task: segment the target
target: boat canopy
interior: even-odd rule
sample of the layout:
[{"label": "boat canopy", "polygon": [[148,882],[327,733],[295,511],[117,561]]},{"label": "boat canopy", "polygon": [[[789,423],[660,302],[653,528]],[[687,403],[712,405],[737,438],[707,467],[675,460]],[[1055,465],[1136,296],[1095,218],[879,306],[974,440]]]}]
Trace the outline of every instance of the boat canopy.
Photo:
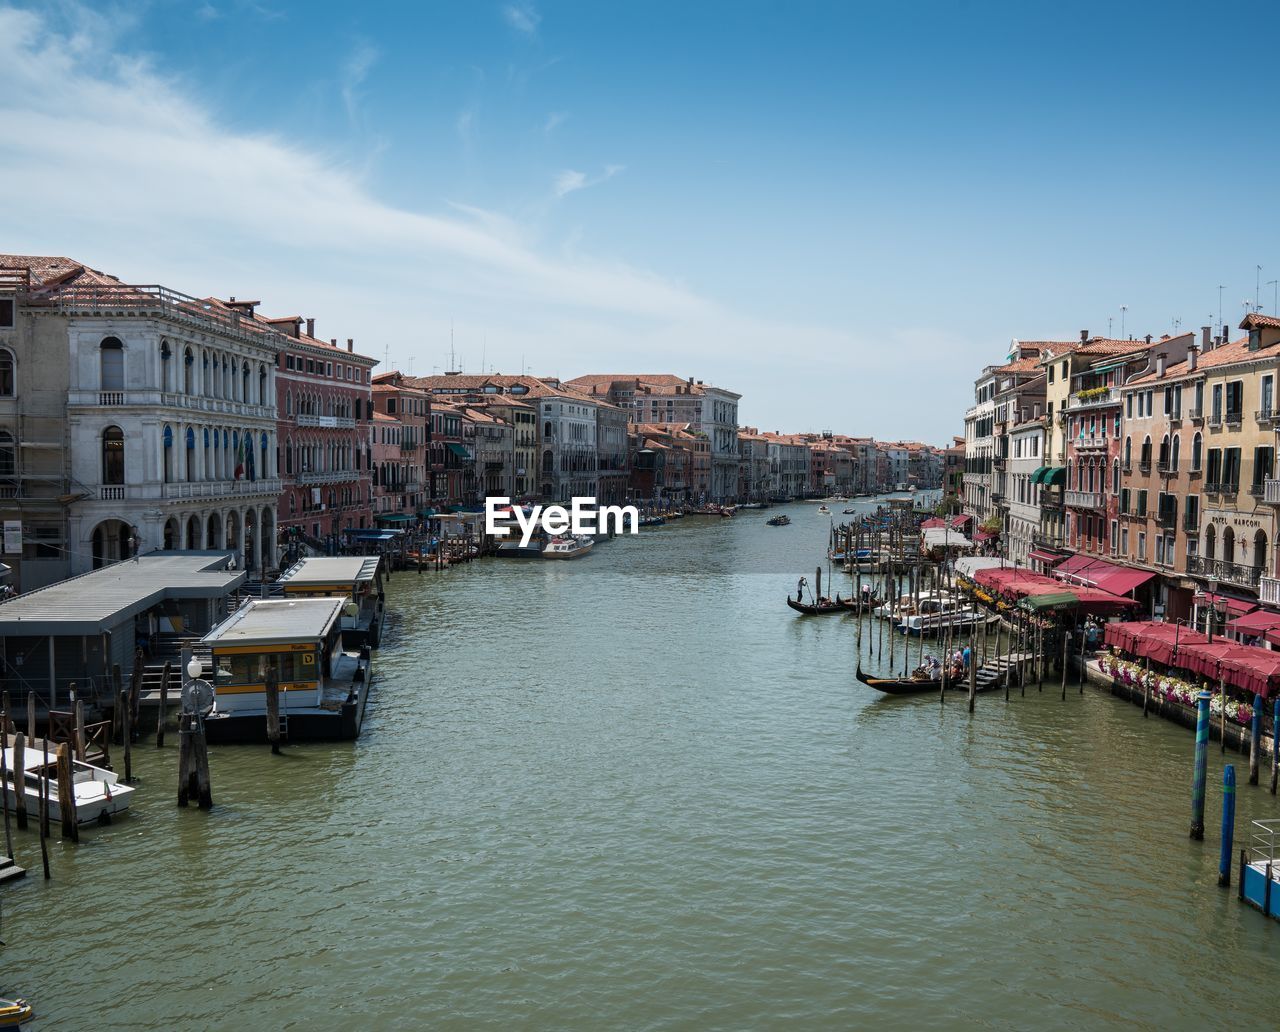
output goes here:
[{"label": "boat canopy", "polygon": [[354,556],[350,557],[309,557],[301,560],[282,574],[279,581],[286,593],[312,591],[330,588],[350,589],[365,586],[373,582],[377,574],[380,561],[378,556]]}]

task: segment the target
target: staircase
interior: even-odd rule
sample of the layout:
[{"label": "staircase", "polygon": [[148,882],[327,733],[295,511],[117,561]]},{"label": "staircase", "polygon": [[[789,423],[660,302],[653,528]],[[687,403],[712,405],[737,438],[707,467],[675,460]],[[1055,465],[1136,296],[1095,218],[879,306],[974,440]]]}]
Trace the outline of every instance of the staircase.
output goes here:
[{"label": "staircase", "polygon": [[165,663],[171,663],[171,676],[169,688],[169,701],[172,706],[179,703],[181,686],[186,677],[182,667],[182,650],[187,647],[191,648],[193,656],[203,662],[206,679],[212,676],[212,659],[210,646],[202,644],[198,637],[165,637],[159,641],[150,661],[144,666],[140,689],[140,699],[145,704],[158,705]]}]

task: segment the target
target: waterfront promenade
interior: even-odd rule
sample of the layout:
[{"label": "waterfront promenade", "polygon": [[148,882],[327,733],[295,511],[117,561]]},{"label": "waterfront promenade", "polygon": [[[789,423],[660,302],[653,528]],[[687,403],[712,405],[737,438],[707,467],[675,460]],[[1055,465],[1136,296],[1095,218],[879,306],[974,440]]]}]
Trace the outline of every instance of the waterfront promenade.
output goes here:
[{"label": "waterfront promenade", "polygon": [[[605,543],[576,563],[477,562],[452,571],[392,578],[387,626],[365,732],[355,744],[213,750],[214,811],[180,811],[172,806],[173,749],[135,748],[140,793],[129,818],[86,834],[80,848],[54,846],[52,883],[29,878],[4,896],[5,979],[37,1000],[45,1029],[102,1025],[102,1000],[113,1002],[108,1028],[206,1029],[234,1011],[253,1026],[472,1028],[493,1023],[533,1028],[997,1027],[1214,1026],[1226,1012],[1246,1028],[1268,1020],[1265,998],[1251,989],[1278,974],[1270,923],[1215,886],[1217,841],[1187,842],[1191,736],[1099,691],[981,697],[972,718],[961,705],[880,698],[853,680],[854,618],[798,619],[780,601],[825,548],[828,522],[809,506],[791,506],[792,527],[765,527],[774,510],[677,523]],[[1237,828],[1280,811],[1269,793],[1241,788]],[[1220,781],[1218,749],[1210,749],[1210,784]]]}]

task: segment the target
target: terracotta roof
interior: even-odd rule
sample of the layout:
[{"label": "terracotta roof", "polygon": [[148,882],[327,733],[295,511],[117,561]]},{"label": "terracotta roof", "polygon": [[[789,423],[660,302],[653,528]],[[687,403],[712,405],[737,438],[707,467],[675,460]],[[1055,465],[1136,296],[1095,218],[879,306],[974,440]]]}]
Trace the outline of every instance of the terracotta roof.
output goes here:
[{"label": "terracotta roof", "polygon": [[579,387],[550,378],[498,374],[480,375],[449,374],[423,377],[407,377],[404,381],[439,398],[444,391],[462,393],[473,391],[482,391],[486,384],[507,389],[513,386],[522,386],[526,388],[526,392],[516,397],[564,397],[614,409],[619,409],[599,396],[593,396]]},{"label": "terracotta roof", "polygon": [[1259,313],[1250,313],[1244,319],[1239,326],[1240,329],[1249,329],[1253,327],[1280,328],[1280,318]]},{"label": "terracotta roof", "polygon": [[1161,378],[1154,372],[1146,375],[1125,385],[1126,388],[1156,382],[1166,382],[1202,372],[1206,370],[1233,364],[1278,357],[1274,344],[1251,353],[1248,349],[1248,337],[1219,346],[1206,353],[1199,356],[1196,371],[1189,370],[1186,360],[1167,367],[1165,376]]},{"label": "terracotta roof", "polygon": [[0,269],[11,270],[28,270],[33,288],[47,289],[69,283],[89,285],[123,285],[120,279],[90,268],[70,258],[58,256],[36,256],[0,254]]}]

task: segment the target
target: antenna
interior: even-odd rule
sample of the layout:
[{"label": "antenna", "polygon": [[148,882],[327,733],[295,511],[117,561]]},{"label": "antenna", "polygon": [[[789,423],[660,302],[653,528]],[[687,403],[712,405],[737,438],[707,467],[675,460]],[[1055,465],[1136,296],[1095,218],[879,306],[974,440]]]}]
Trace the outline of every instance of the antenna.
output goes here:
[{"label": "antenna", "polygon": [[384,361],[383,363],[385,372],[389,367],[389,343],[384,346]]},{"label": "antenna", "polygon": [[1221,325],[1223,321],[1222,312],[1222,293],[1225,288],[1225,285],[1219,285],[1218,288],[1219,294],[1218,317],[1217,324]]},{"label": "antenna", "polygon": [[1259,264],[1256,265],[1255,288],[1255,294],[1254,298],[1255,304],[1255,310],[1260,310],[1260,288],[1261,284],[1260,277],[1262,266]]},{"label": "antenna", "polygon": [[1122,326],[1121,339],[1125,339],[1125,324],[1127,309],[1127,305],[1121,305],[1122,321]]}]

